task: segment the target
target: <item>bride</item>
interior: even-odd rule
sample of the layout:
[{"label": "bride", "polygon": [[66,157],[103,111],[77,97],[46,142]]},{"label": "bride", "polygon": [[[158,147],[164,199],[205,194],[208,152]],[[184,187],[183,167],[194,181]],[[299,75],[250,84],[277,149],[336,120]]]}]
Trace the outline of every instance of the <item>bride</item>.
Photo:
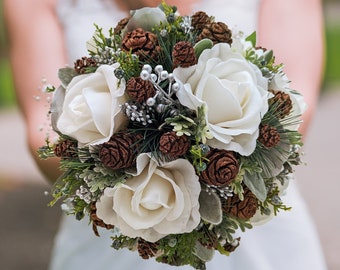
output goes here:
[{"label": "bride", "polygon": [[[47,179],[54,180],[59,175],[56,160],[43,161],[38,159],[35,153],[38,148],[44,144],[45,132],[38,132],[38,128],[46,121],[47,104],[42,101],[38,103],[31,97],[37,94],[37,88],[41,83],[42,75],[53,84],[58,85],[56,73],[57,69],[87,54],[85,44],[94,31],[93,22],[104,28],[114,27],[120,19],[127,16],[128,10],[148,6],[157,6],[161,0],[31,0],[27,1],[15,0],[4,0],[5,14],[11,42],[11,58],[18,101],[27,125],[27,137],[32,154]],[[197,0],[170,0],[166,3],[178,6],[180,13],[189,15],[196,11],[202,10],[219,20],[225,22],[233,29],[239,29],[248,34],[255,30],[258,31],[259,45],[274,49],[277,63],[284,62],[287,75],[292,81],[292,87],[299,90],[304,96],[309,108],[305,114],[301,132],[306,133],[317,99],[322,65],[322,36],[321,1],[317,0]],[[268,223],[248,231],[243,235],[240,247],[229,257],[216,254],[213,260],[207,264],[207,269],[270,270],[277,269],[287,270],[307,269],[322,270],[326,269],[320,245],[312,222],[294,181],[293,180],[284,199],[287,205],[294,207],[291,212],[283,213]],[[124,250],[116,251],[110,248],[110,240],[108,231],[100,231],[101,238],[94,236],[86,220],[82,222],[75,221],[74,217],[63,217],[59,233],[56,237],[50,270],[84,269],[173,269],[173,267],[157,263],[151,260],[143,261],[137,254]]]}]

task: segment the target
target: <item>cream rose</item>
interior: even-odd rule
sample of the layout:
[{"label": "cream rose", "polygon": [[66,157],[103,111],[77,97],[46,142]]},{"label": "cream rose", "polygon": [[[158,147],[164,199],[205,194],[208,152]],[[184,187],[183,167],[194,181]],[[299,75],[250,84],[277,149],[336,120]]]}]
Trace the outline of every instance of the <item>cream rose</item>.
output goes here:
[{"label": "cream rose", "polygon": [[107,65],[103,65],[98,68],[96,72],[89,74],[82,75],[74,77],[67,87],[61,113],[56,122],[57,128],[62,134],[67,135],[75,139],[82,145],[88,145],[99,144],[109,140],[113,133],[119,130],[127,120],[121,112],[120,107],[125,101],[124,93],[125,89],[125,81],[121,80],[120,85],[114,74],[114,70],[119,67],[118,63],[111,66]]},{"label": "cream rose", "polygon": [[197,65],[187,68],[178,68],[173,71],[176,79],[184,84],[177,94],[179,101],[184,105],[192,109],[196,109],[199,106],[206,104],[207,108],[206,119],[209,129],[214,137],[206,143],[211,146],[223,149],[236,151],[242,155],[249,155],[255,150],[258,133],[259,125],[263,116],[268,111],[268,93],[267,89],[268,83],[256,66],[250,63],[239,53],[232,51],[229,45],[225,43],[215,45],[212,49],[205,49],[200,56]]},{"label": "cream rose", "polygon": [[161,22],[166,23],[167,21],[165,13],[159,8],[157,7],[155,8],[145,7],[143,8],[131,11],[131,17],[127,25],[127,30],[130,31],[134,30],[136,28],[142,28],[146,31],[150,31],[156,26],[154,25],[159,25]]},{"label": "cream rose", "polygon": [[177,234],[190,232],[196,228],[200,221],[199,206],[198,200],[201,188],[193,167],[187,160],[179,159],[159,166],[149,155],[144,153],[138,156],[137,161],[137,172],[135,176],[127,180],[125,183],[119,184],[112,188],[106,188],[103,195],[96,204],[98,217],[108,224],[116,225],[124,235],[131,237],[141,237],[147,241],[154,242],[169,234]]}]

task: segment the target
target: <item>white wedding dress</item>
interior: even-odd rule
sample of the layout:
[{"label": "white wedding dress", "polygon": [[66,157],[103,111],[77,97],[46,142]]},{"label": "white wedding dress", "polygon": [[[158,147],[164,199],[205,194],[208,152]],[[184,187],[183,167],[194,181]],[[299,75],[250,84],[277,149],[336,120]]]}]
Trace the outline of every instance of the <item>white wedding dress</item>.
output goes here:
[{"label": "white wedding dress", "polygon": [[[311,219],[297,189],[296,184],[292,181],[287,191],[287,195],[283,198],[286,204],[294,208],[289,212],[282,212],[271,221],[264,225],[256,227],[242,235],[241,244],[229,257],[221,255],[217,252],[213,260],[206,265],[208,270],[222,269],[243,270],[325,270],[326,268],[318,239]],[[75,220],[74,216],[65,216],[62,220],[60,230],[56,237],[50,270],[128,270],[132,269],[141,270],[164,270],[177,268],[149,260],[142,260],[137,253],[126,250],[117,251],[111,248],[110,231],[100,230],[101,237],[96,237],[93,233],[87,219],[80,222]],[[87,55],[86,44],[94,31],[94,23],[106,29],[114,27],[119,20],[128,15],[115,6],[114,1],[100,0],[59,0],[58,9],[58,14],[65,33],[65,40],[71,65],[78,58]],[[260,1],[256,0],[200,0],[197,5],[193,7],[193,11],[203,10],[209,15],[213,15],[217,21],[224,21],[233,29],[240,29],[249,34],[256,29],[257,18]],[[179,269],[193,269],[186,266]]]}]

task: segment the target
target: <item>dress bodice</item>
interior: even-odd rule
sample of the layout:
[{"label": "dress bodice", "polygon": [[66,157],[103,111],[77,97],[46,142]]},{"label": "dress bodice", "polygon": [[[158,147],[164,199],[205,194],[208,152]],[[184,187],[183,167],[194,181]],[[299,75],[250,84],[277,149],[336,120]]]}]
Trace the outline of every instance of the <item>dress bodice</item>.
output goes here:
[{"label": "dress bodice", "polygon": [[[59,0],[57,10],[58,14],[65,36],[65,41],[70,63],[79,57],[87,55],[86,46],[86,41],[90,39],[95,29],[94,24],[104,29],[108,29],[115,26],[119,20],[127,16],[127,12],[121,10],[114,0]],[[196,4],[191,7],[192,12],[201,10],[206,12],[207,14],[216,18],[216,21],[222,21],[228,24],[231,29],[237,29],[249,34],[256,29],[258,13],[258,8],[260,0],[199,0]]]}]

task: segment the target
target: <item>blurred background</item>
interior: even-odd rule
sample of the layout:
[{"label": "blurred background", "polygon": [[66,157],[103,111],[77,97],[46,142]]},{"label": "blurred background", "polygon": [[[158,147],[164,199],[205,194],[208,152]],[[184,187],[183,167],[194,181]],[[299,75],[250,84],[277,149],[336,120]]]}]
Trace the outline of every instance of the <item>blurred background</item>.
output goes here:
[{"label": "blurred background", "polygon": [[[26,148],[24,124],[16,105],[9,64],[5,30],[3,20],[2,1],[0,0],[0,145],[0,214],[0,269],[9,270],[46,270],[54,237],[61,213],[58,207],[52,208],[47,207],[50,198],[44,194],[49,188],[32,161]],[[338,142],[340,128],[340,0],[324,0],[326,51],[326,59],[324,79],[318,108],[304,147],[305,154],[303,158],[307,165],[299,167],[297,171],[299,185],[308,205],[318,231],[329,269],[334,270],[340,269],[340,219],[338,201],[340,186],[340,178],[337,168],[339,162],[340,146]]]}]

